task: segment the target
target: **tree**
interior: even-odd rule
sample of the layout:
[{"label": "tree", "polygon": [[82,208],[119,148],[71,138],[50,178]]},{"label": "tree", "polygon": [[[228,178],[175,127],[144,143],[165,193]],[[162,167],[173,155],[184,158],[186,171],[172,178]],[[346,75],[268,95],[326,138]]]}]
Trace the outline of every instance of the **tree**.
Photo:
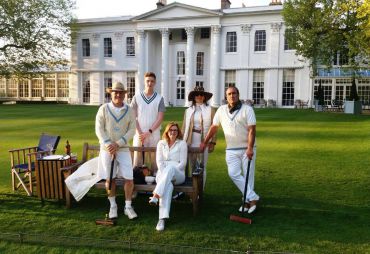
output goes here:
[{"label": "tree", "polygon": [[340,52],[340,54],[345,56],[348,61],[344,61],[349,65],[351,69],[355,69],[362,64],[367,62],[370,58],[370,33],[363,30],[370,27],[370,21],[369,0],[285,0],[282,14],[287,28],[288,33],[286,33],[288,43],[296,49],[296,54],[304,57],[309,60],[313,71],[313,75],[316,75],[318,65],[332,66],[333,56]]},{"label": "tree", "polygon": [[350,91],[349,101],[358,101],[359,99],[359,97],[357,91],[356,83],[354,77],[352,80],[352,83]]},{"label": "tree", "polygon": [[0,0],[0,75],[4,76],[15,75],[27,75],[36,70],[43,70],[67,63],[65,52],[70,46],[73,35],[74,27],[74,22],[72,11],[74,7],[74,0]]}]

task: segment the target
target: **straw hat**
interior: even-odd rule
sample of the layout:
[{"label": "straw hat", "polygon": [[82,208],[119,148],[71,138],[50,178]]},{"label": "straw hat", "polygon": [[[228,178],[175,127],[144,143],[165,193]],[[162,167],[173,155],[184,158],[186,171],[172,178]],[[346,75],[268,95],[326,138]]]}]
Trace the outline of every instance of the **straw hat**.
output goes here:
[{"label": "straw hat", "polygon": [[195,97],[195,96],[199,95],[203,95],[205,98],[205,102],[209,100],[213,95],[212,93],[206,92],[205,91],[203,87],[199,86],[195,86],[193,90],[193,91],[190,92],[188,96],[188,101],[193,101]]},{"label": "straw hat", "polygon": [[114,82],[112,85],[112,87],[106,89],[107,93],[111,93],[113,91],[117,91],[126,93],[127,91],[124,86],[121,82]]}]

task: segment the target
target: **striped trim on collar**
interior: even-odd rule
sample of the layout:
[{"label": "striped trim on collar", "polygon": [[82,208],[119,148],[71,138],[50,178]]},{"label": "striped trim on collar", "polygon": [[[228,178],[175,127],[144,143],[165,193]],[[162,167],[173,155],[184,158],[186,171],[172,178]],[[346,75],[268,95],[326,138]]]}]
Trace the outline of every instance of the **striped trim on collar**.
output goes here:
[{"label": "striped trim on collar", "polygon": [[146,97],[144,93],[145,92],[141,92],[141,96],[146,103],[149,104],[156,98],[157,94],[157,92],[153,92],[155,93],[149,98]]},{"label": "striped trim on collar", "polygon": [[114,119],[117,123],[119,122],[124,118],[128,111],[128,107],[125,103],[124,107],[125,109],[123,110],[125,110],[122,115],[118,118],[114,115],[109,106],[109,103],[107,106],[108,111],[110,114]]}]

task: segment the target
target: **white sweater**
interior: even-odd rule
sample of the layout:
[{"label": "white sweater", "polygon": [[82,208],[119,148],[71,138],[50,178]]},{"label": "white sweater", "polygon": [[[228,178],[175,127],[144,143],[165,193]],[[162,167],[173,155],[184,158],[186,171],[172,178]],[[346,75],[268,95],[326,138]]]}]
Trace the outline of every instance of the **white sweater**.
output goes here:
[{"label": "white sweater", "polygon": [[248,126],[256,125],[256,121],[255,114],[253,108],[247,105],[243,104],[241,108],[231,114],[229,112],[228,105],[223,105],[219,107],[213,119],[213,125],[221,125],[223,129],[227,146],[226,150],[227,149],[233,150],[236,149],[246,149],[248,145]]},{"label": "white sweater", "polygon": [[102,149],[105,149],[105,146],[114,142],[116,142],[120,147],[120,151],[128,151],[127,145],[130,139],[131,140],[135,133],[136,127],[136,123],[134,114],[131,108],[126,104],[118,110],[115,109],[112,103],[106,103],[100,107],[96,116],[95,131]]}]

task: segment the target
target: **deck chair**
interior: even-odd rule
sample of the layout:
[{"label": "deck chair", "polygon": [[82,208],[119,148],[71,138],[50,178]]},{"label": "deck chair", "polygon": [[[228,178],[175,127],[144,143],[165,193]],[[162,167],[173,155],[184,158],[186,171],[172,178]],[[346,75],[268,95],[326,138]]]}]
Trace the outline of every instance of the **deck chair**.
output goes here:
[{"label": "deck chair", "polygon": [[27,192],[28,196],[31,196],[33,192],[33,184],[35,184],[34,169],[35,171],[35,162],[37,158],[40,158],[46,154],[50,153],[54,153],[58,145],[61,136],[53,136],[43,133],[40,137],[38,145],[33,147],[28,147],[9,150],[11,162],[12,188],[13,192],[21,187]]}]

